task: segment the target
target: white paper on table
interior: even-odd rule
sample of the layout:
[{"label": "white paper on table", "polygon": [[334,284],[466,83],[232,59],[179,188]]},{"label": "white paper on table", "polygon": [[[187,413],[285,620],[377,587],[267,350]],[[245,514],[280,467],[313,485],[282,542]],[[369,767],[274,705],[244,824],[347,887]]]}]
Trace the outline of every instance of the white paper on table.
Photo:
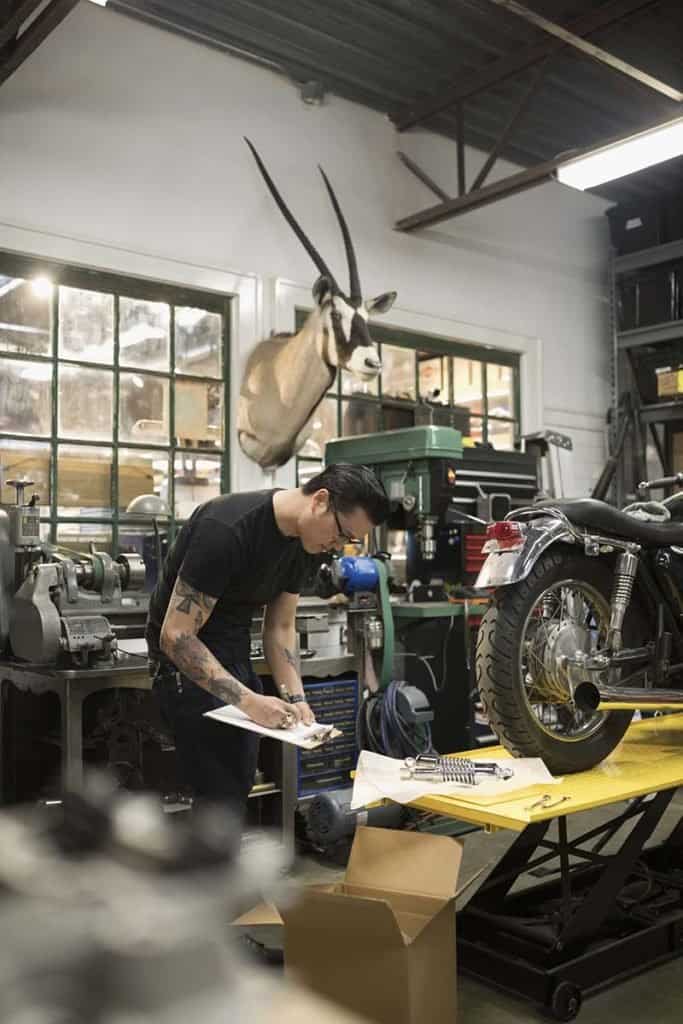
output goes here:
[{"label": "white paper on table", "polygon": [[351,804],[352,811],[385,798],[403,804],[409,803],[423,796],[456,794],[472,802],[489,800],[510,794],[539,784],[545,786],[562,781],[552,776],[540,758],[490,758],[484,752],[471,760],[489,762],[513,768],[514,776],[508,780],[483,778],[476,786],[469,786],[454,782],[442,782],[427,780],[404,780],[399,776],[404,761],[364,750],[360,754],[355,776]]},{"label": "white paper on table", "polygon": [[305,725],[301,723],[289,728],[273,729],[261,726],[252,720],[240,709],[231,705],[224,706],[204,713],[205,717],[209,717],[225,724],[231,725],[307,749],[314,749],[323,745],[328,741],[343,734],[333,726],[316,723]]},{"label": "white paper on table", "polygon": [[117,641],[117,648],[124,653],[135,655],[147,658],[148,654],[148,646],[145,638],[119,638]]}]

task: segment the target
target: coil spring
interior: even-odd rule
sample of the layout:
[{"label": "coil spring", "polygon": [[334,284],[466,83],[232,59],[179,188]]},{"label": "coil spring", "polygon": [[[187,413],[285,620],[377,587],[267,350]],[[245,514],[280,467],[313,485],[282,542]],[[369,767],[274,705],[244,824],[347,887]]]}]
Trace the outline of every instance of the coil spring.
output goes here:
[{"label": "coil spring", "polygon": [[452,758],[440,758],[439,769],[445,781],[452,781],[470,785],[476,785],[476,767],[474,762],[468,759]]},{"label": "coil spring", "polygon": [[618,607],[626,607],[629,603],[631,598],[634,582],[634,576],[628,573],[620,573],[615,576],[612,603]]},{"label": "coil spring", "polygon": [[469,785],[476,786],[476,763],[470,759],[462,758],[448,758],[444,757],[422,758],[418,757],[415,766],[417,775],[422,774],[432,773],[441,777],[443,781],[456,782]]}]

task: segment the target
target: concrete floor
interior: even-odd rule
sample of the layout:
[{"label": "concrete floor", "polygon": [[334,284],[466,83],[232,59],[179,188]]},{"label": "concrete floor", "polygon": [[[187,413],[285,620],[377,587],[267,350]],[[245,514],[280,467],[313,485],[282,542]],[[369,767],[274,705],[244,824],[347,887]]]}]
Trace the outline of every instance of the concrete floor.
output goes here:
[{"label": "concrete floor", "polygon": [[[606,1021],[618,1020],[620,1024],[677,1024],[683,1017],[683,956],[586,999],[578,1019],[581,1024],[602,1024]],[[461,975],[459,979],[459,1024],[514,1024],[543,1019],[538,1010],[530,1004]],[[464,851],[461,879],[466,879],[484,864],[495,865],[515,836],[507,831],[490,834],[475,832],[463,837]],[[341,868],[310,857],[299,857],[293,875],[304,884],[336,880],[343,872]],[[569,820],[569,836],[579,834],[616,815],[626,805],[617,805],[607,809],[571,816]],[[671,830],[683,814],[683,793],[679,793],[670,805],[653,838],[654,843],[660,842]],[[253,937],[268,945],[279,945],[282,937],[276,928],[252,930]],[[608,851],[619,845],[619,836],[604,848]],[[463,902],[471,896],[470,890]]]},{"label": "concrete floor", "polygon": [[[582,1024],[600,1024],[618,1020],[620,1024],[678,1024],[683,1017],[683,957],[655,968],[586,999],[577,1019]],[[511,1024],[542,1019],[542,1015],[532,1005],[461,975],[459,979],[459,1024]],[[501,832],[490,835],[479,832],[465,836],[462,877],[467,878],[478,866],[491,860],[497,861],[513,840],[509,833]],[[569,837],[584,832],[617,814],[626,805],[617,805],[604,810],[569,816]],[[683,793],[679,792],[669,807],[652,839],[656,845],[665,838],[683,815]],[[606,848],[605,852],[619,847],[619,834]]]}]

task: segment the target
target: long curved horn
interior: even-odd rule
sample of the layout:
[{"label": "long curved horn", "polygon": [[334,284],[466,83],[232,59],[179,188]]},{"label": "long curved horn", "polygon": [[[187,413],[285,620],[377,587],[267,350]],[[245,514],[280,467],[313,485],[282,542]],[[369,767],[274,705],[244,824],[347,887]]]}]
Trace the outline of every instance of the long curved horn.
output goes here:
[{"label": "long curved horn", "polygon": [[319,166],[319,169],[325,183],[343,235],[348,263],[350,283],[350,299],[352,304],[361,304],[362,296],[356,258],[348,227],[332,187],[323,168]]},{"label": "long curved horn", "polygon": [[268,187],[280,210],[294,232],[301,242],[321,274],[327,276],[335,288],[337,287],[334,278],[325,262],[310,241],[290,211],[269,174],[260,156],[249,138],[243,137],[250,149],[259,169]]}]

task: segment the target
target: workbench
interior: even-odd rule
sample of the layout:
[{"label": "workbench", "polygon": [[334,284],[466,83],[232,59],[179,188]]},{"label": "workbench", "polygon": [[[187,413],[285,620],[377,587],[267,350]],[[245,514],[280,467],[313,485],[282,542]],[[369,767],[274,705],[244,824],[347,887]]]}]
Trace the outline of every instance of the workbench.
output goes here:
[{"label": "workbench", "polygon": [[[565,776],[558,784],[479,802],[471,794],[424,797],[411,806],[481,826],[485,830],[510,829],[519,835],[458,916],[458,965],[465,973],[541,1005],[558,1020],[571,1020],[579,1013],[582,997],[683,953],[683,818],[678,822],[662,844],[644,849],[683,780],[683,713],[633,723],[621,744],[608,759],[588,772]],[[613,817],[570,839],[567,821],[573,814],[625,804]],[[515,884],[528,873],[548,879],[522,888]],[[624,829],[621,844],[614,852],[604,853],[604,846]],[[487,749],[493,759],[511,757],[502,747]],[[553,821],[557,827],[556,839],[548,836]],[[455,756],[481,756],[480,750]]]},{"label": "workbench", "polygon": [[[4,713],[8,684],[19,690],[37,695],[53,693],[59,698],[60,718],[60,791],[77,791],[82,787],[84,770],[83,753],[83,707],[86,700],[95,693],[113,689],[151,690],[152,682],[148,672],[147,648],[144,640],[124,640],[115,666],[64,669],[9,661],[0,661],[0,804],[7,800],[2,741],[4,734]],[[280,799],[283,842],[290,848],[294,846],[294,816],[297,803],[297,771],[296,748],[286,744],[278,744],[280,749],[270,758],[275,774],[276,788],[260,791],[256,786],[252,794],[253,798]],[[325,678],[352,670],[355,663],[354,657],[343,651],[331,650],[327,655],[302,660],[301,667],[303,678]],[[255,658],[252,663],[257,674],[265,678],[270,674],[264,658]]]}]

